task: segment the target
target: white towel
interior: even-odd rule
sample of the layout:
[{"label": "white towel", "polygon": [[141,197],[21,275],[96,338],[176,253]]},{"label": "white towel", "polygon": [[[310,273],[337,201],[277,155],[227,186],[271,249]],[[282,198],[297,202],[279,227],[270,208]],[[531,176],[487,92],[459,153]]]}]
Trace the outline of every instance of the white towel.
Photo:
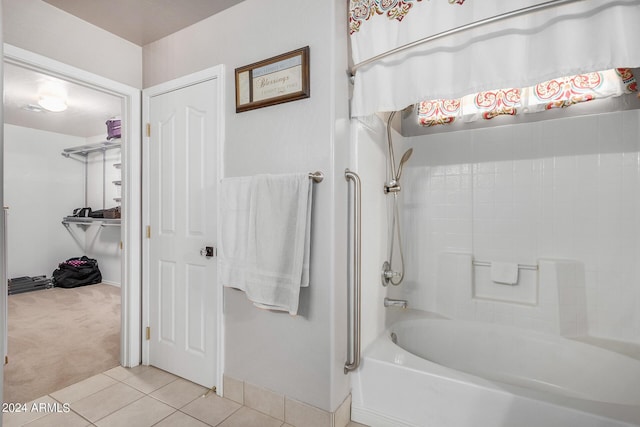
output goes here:
[{"label": "white towel", "polygon": [[504,284],[513,285],[517,284],[518,280],[518,263],[495,262],[491,262],[491,278],[493,282]]},{"label": "white towel", "polygon": [[221,233],[218,246],[218,265],[221,280],[224,286],[234,287],[244,291],[247,271],[249,270],[248,245],[249,221],[252,177],[224,178],[220,186],[220,209]]},{"label": "white towel", "polygon": [[[287,311],[293,315],[297,314],[300,287],[309,285],[310,224],[311,214],[312,187],[307,174],[290,175],[262,175],[245,178],[231,178],[222,181],[221,200],[222,234],[220,242],[220,266],[223,285],[244,290],[248,299],[261,308]],[[225,218],[229,215],[236,215],[235,219]],[[237,199],[230,202],[229,198]]]}]

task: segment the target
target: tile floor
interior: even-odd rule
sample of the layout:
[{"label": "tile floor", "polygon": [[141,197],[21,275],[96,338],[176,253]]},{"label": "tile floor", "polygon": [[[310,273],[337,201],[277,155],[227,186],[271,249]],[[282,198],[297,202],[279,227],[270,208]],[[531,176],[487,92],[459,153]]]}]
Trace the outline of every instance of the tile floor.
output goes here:
[{"label": "tile floor", "polygon": [[[27,426],[32,427],[84,427],[88,426],[109,427],[144,427],[148,426],[169,427],[204,427],[208,426],[231,427],[292,427],[281,421],[210,392],[205,398],[206,389],[188,381],[153,367],[139,366],[131,369],[118,367],[92,377],[29,403],[21,404],[18,408],[6,407],[3,416],[3,427]],[[362,426],[350,422],[349,427]]]}]

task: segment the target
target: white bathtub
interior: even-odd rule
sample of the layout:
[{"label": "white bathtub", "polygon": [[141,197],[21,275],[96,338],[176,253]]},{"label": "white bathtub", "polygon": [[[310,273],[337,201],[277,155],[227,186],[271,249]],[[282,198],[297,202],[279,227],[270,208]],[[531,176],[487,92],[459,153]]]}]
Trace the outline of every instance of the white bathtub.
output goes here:
[{"label": "white bathtub", "polygon": [[[468,427],[615,427],[640,425],[640,360],[604,349],[558,336],[542,334],[499,325],[431,318],[399,321],[365,351],[360,368],[352,377],[352,419],[371,426]],[[397,337],[397,345],[392,342],[391,333]]]}]

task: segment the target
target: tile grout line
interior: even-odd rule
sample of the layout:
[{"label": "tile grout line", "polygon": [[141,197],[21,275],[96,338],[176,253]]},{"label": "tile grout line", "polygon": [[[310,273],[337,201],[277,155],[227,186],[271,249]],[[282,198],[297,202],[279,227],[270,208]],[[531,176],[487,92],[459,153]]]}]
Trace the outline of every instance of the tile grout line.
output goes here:
[{"label": "tile grout line", "polygon": [[[141,393],[143,395],[121,407],[116,409],[93,422],[74,410],[71,406],[72,404],[78,402],[69,403],[70,409],[73,413],[90,423],[91,426],[96,426],[96,423],[113,414],[137,402],[147,396],[175,410],[167,416],[170,416],[179,410],[150,395],[152,393],[178,380],[179,376],[168,383],[153,390],[149,394],[123,381],[139,375],[149,370],[148,368],[142,370],[139,374],[132,374],[125,377],[121,380],[113,377],[104,372],[96,375],[104,375],[115,381],[115,383],[89,394],[78,400],[78,401],[89,397],[104,391],[109,388],[114,386],[119,383]],[[64,403],[49,394],[48,397],[59,403],[64,404]],[[52,393],[58,392],[56,391]],[[34,420],[30,422],[36,421]]]},{"label": "tile grout line", "polygon": [[[190,418],[203,423],[209,426],[214,427],[208,423],[201,420],[189,414],[182,411],[181,409],[189,405],[199,399],[205,396],[197,396],[192,400],[183,405],[178,408],[173,407],[173,406],[154,397],[149,394],[146,395],[150,397],[161,403],[162,403],[174,409],[174,411],[166,417],[153,424],[154,426],[178,412]],[[175,380],[151,392],[151,394],[170,384],[182,378],[178,377]]]},{"label": "tile grout line", "polygon": [[[132,401],[121,407],[102,417],[94,422],[92,422],[92,426],[97,425],[96,423],[137,402],[141,400],[146,397],[149,397],[173,409],[173,412],[165,417],[166,418],[174,414],[179,410],[172,406],[150,395],[160,389],[178,380],[180,378],[176,376],[173,380],[168,383],[161,386],[147,393],[125,382],[124,381],[130,378],[141,375],[145,372],[149,371],[150,368],[154,368],[151,365],[138,365],[141,366],[148,366],[147,368],[142,370],[139,374],[132,374],[126,377],[121,380],[111,377],[109,377],[113,379],[118,383],[120,383],[137,391],[143,394],[142,396]],[[166,372],[159,369],[160,368],[155,368],[163,372]],[[157,421],[159,422],[163,420]]]},{"label": "tile grout line", "polygon": [[[238,412],[242,407],[241,405],[240,407],[235,410],[225,418],[214,426],[211,427],[215,427],[220,425],[226,421],[229,418]],[[205,424],[209,424],[207,423],[205,422]]]},{"label": "tile grout line", "polygon": [[121,407],[116,409],[93,422],[92,423],[94,424],[99,422],[121,410],[141,400],[148,395],[144,394],[140,397],[132,401]]},{"label": "tile grout line", "polygon": [[179,413],[188,417],[194,420],[202,423],[206,425],[211,427],[215,427],[188,414],[183,412],[178,409],[177,409],[172,413],[170,414],[166,417],[153,424],[151,427],[158,425],[158,424],[177,413]]},{"label": "tile grout line", "polygon": [[[90,420],[85,417],[81,414],[73,410],[72,406],[71,408],[72,403],[69,403],[69,407],[70,411],[71,412],[90,423],[91,427],[92,426],[96,425]],[[59,403],[64,404],[64,402],[62,402],[51,395],[46,395],[51,398],[55,401]]]},{"label": "tile grout line", "polygon": [[[287,425],[286,420],[281,420],[274,417],[269,414],[246,405],[242,404],[223,419],[215,424],[210,424],[208,421],[202,420],[188,413],[183,411],[183,409],[204,397],[198,396],[183,404],[175,402],[179,407],[174,406],[173,404],[151,395],[181,379],[182,378],[171,374],[174,378],[168,382],[150,390],[147,392],[139,389],[125,382],[135,377],[138,377],[151,369],[166,372],[158,368],[148,366],[135,374],[125,375],[120,379],[105,373],[106,371],[95,375],[103,375],[114,381],[105,387],[100,389],[80,398],[69,404],[70,412],[84,421],[88,423],[90,427],[95,427],[106,418],[133,405],[146,397],[150,397],[154,401],[166,406],[172,411],[161,419],[154,422],[153,427],[178,413],[182,415],[211,427],[220,426],[238,414],[243,407],[247,409],[271,418],[276,421],[280,422],[279,427]],[[113,410],[93,422],[80,413],[73,409],[73,405],[82,400],[104,391],[119,384],[125,386],[139,393],[141,395],[123,406]],[[63,405],[65,403],[51,395],[57,393],[62,389],[39,398],[48,398]],[[221,396],[213,395],[211,399],[218,399],[229,400],[230,402],[239,403]],[[31,423],[37,420],[31,420],[26,424],[20,424],[28,427],[28,423]],[[134,368],[122,368],[130,372],[129,369],[136,369]],[[111,374],[117,376],[115,372]],[[284,404],[286,408],[286,399]]]}]

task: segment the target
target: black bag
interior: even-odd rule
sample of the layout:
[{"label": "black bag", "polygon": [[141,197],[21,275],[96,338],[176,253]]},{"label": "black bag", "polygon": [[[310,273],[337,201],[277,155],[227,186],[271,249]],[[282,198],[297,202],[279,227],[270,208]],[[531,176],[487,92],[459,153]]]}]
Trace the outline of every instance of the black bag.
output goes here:
[{"label": "black bag", "polygon": [[91,259],[85,256],[78,258],[71,258],[59,264],[58,268],[52,273],[52,282],[55,287],[67,288],[71,288],[99,283],[103,280],[96,259]]},{"label": "black bag", "polygon": [[73,217],[88,217],[91,215],[92,209],[89,207],[85,207],[81,208],[77,208],[73,210]]}]

